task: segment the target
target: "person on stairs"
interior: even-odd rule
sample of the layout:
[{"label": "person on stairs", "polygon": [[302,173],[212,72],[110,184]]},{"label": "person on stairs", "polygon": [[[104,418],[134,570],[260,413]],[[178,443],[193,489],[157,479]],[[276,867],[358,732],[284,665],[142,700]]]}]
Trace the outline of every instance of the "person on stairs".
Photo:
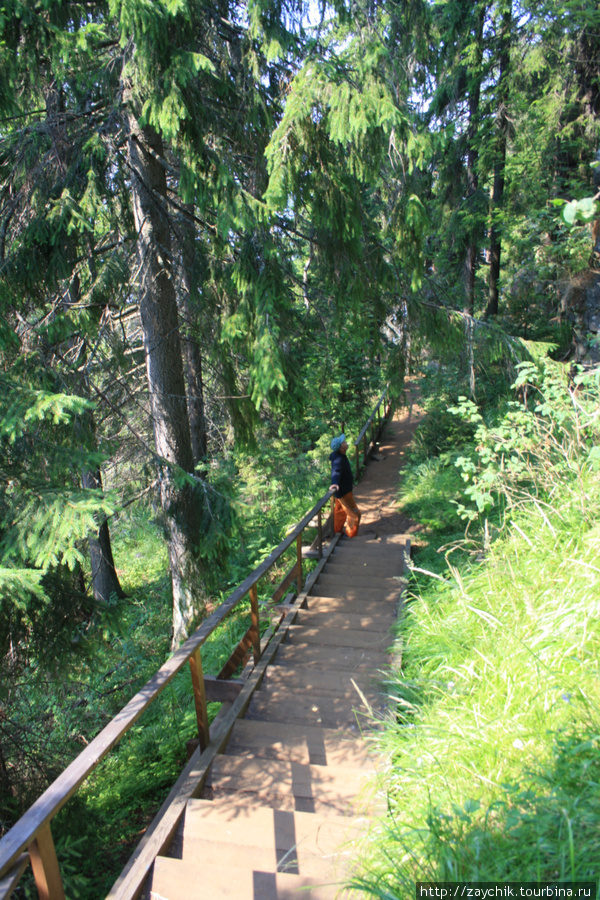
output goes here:
[{"label": "person on stairs", "polygon": [[353,477],[351,465],[346,455],[348,445],[343,433],[331,441],[332,452],[329,458],[331,462],[331,482],[330,491],[336,491],[334,510],[334,532],[342,534],[349,538],[357,536],[361,515],[353,496]]}]

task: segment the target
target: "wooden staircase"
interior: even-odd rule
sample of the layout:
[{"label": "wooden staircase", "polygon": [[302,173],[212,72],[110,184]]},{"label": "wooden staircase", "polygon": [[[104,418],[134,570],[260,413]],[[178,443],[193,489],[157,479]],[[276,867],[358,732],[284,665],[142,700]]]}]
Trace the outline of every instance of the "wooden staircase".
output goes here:
[{"label": "wooden staircase", "polygon": [[389,664],[390,630],[401,600],[405,556],[410,548],[407,537],[399,535],[378,538],[368,536],[338,542],[293,625],[242,719],[235,723],[225,753],[216,757],[204,799],[188,801],[183,822],[167,856],[157,856],[146,895],[156,900],[217,900],[230,897],[239,900],[282,900],[286,898],[326,898],[352,896],[342,890],[356,855],[356,846],[377,804],[374,774],[378,763],[369,750],[368,734],[377,728],[377,716],[385,706],[385,697],[378,689],[381,673]]}]

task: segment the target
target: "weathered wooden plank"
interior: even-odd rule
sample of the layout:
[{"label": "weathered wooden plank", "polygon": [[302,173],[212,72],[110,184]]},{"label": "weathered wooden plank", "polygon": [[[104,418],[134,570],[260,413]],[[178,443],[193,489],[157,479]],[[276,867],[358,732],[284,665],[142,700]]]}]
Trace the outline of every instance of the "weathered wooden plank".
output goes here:
[{"label": "weathered wooden plank", "polygon": [[363,588],[375,588],[383,590],[394,589],[401,590],[405,584],[405,580],[401,575],[384,576],[370,573],[369,568],[349,570],[345,567],[340,567],[337,571],[330,573],[322,573],[315,588],[318,592],[324,586],[338,587],[341,593],[348,587]]},{"label": "weathered wooden plank", "polygon": [[29,854],[39,900],[65,900],[65,894],[50,826],[47,825],[39,831],[35,839],[29,847]]},{"label": "weathered wooden plank", "polygon": [[[290,646],[301,645],[317,646],[331,649],[324,651],[334,653],[336,648],[351,648],[363,651],[379,651],[387,653],[394,638],[386,631],[379,632],[354,629],[347,627],[312,627],[307,624],[294,625],[290,630],[289,639]],[[389,624],[391,625],[393,619],[390,615]]]},{"label": "weathered wooden plank", "polygon": [[204,750],[209,742],[209,726],[207,708],[207,703],[203,673],[200,648],[198,646],[190,658],[190,666],[192,683],[198,730],[198,736],[200,749]]},{"label": "weathered wooden plank", "polygon": [[345,671],[363,671],[367,669],[374,671],[385,670],[390,661],[390,655],[381,650],[367,650],[349,647],[336,647],[329,645],[302,644],[294,642],[287,643],[281,647],[277,659],[277,666],[296,666],[301,665],[308,669],[327,669],[338,666]]},{"label": "weathered wooden plank", "polygon": [[290,585],[295,579],[296,568],[294,564],[289,570],[280,584],[273,594],[270,599],[270,604],[277,604],[286,593]]},{"label": "weathered wooden plank", "polygon": [[229,679],[240,666],[246,662],[249,655],[249,651],[253,643],[253,628],[251,626],[243,637],[238,645],[222,668],[217,677],[219,679]]},{"label": "weathered wooden plank", "polygon": [[204,675],[204,681],[206,698],[207,702],[233,702],[236,698],[245,684],[245,680],[239,679],[219,679],[215,676],[210,676]]},{"label": "weathered wooden plank", "polygon": [[250,631],[253,649],[254,663],[258,663],[261,653],[260,630],[259,626],[260,622],[257,587],[255,583],[251,588],[249,593],[251,606],[251,627]]},{"label": "weathered wooden plank", "polygon": [[30,860],[28,853],[23,853],[17,860],[15,864],[0,881],[0,900],[9,900]]},{"label": "weathered wooden plank", "polygon": [[[299,875],[279,872],[262,872],[258,870],[234,867],[228,871],[228,883],[231,897],[241,900],[295,900],[304,896],[316,900],[334,900],[339,894],[339,884],[324,885],[317,879]],[[152,900],[163,900],[167,897],[171,900],[190,900],[190,886],[198,877],[198,870],[180,861],[166,858],[159,860],[157,867],[157,887],[151,896]],[[206,898],[218,896],[219,887],[223,885],[223,868],[204,861],[202,868],[201,891]]]},{"label": "weathered wooden plank", "polygon": [[266,805],[284,809],[328,814],[332,811],[344,816],[367,812],[371,806],[371,796],[367,800],[366,780],[373,777],[373,769],[363,766],[354,769],[347,767],[303,765],[284,760],[247,759],[228,755],[220,755],[213,764],[211,779],[214,795],[217,799],[225,795],[235,795],[238,805]]},{"label": "weathered wooden plank", "polygon": [[305,764],[347,766],[355,768],[368,764],[370,754],[365,742],[360,735],[358,727],[343,729],[330,729],[303,723],[288,723],[250,720],[243,718],[236,721],[228,747],[228,752],[239,757],[286,760],[297,763]]},{"label": "weathered wooden plank", "polygon": [[390,610],[385,606],[380,610],[376,609],[369,611],[362,611],[354,613],[345,610],[331,611],[320,611],[316,608],[307,610],[301,610],[298,617],[298,624],[313,627],[323,627],[369,631],[381,634],[387,634],[395,618],[390,615]]},{"label": "weathered wooden plank", "polygon": [[296,576],[297,592],[300,593],[303,589],[303,568],[302,545],[302,535],[298,535],[296,542]]}]

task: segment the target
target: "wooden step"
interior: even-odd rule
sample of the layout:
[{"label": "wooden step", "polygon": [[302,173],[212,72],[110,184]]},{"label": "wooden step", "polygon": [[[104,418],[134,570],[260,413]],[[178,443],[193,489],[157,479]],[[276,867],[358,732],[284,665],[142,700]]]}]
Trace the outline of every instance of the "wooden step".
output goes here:
[{"label": "wooden step", "polygon": [[389,560],[394,563],[399,562],[403,562],[405,555],[403,547],[392,548],[382,547],[370,547],[366,545],[352,544],[348,541],[342,541],[335,549],[331,555],[331,560],[337,562],[354,559]]},{"label": "wooden step", "polygon": [[[309,696],[305,690],[295,688],[291,683],[273,691],[267,687],[264,691],[256,692],[246,713],[246,719],[276,722],[294,722],[330,728],[348,727],[357,724],[362,725],[368,711],[364,706],[358,693],[334,696]],[[376,708],[381,709],[381,703]]]},{"label": "wooden step", "polygon": [[227,794],[235,794],[238,806],[269,806],[277,809],[340,815],[368,814],[372,809],[376,784],[372,765],[359,768],[305,765],[285,760],[251,759],[220,754],[212,765],[211,784],[216,800]]},{"label": "wooden step", "polygon": [[326,597],[339,599],[343,599],[350,602],[363,603],[370,601],[374,601],[381,604],[398,602],[404,586],[399,585],[392,588],[382,589],[363,587],[356,587],[349,583],[344,584],[328,585],[315,585],[314,589],[314,593],[320,597]]},{"label": "wooden step", "polygon": [[338,564],[353,568],[365,567],[374,570],[378,569],[386,574],[402,574],[405,562],[403,552],[391,552],[387,551],[377,552],[359,548],[349,549],[335,549],[327,565]]},{"label": "wooden step", "polygon": [[298,854],[332,858],[336,854],[342,854],[365,833],[369,820],[364,817],[349,818],[344,816],[332,815],[323,816],[311,813],[283,811],[267,806],[237,806],[235,797],[227,795],[211,800],[190,800],[186,807],[183,852],[183,859],[193,858],[191,841],[228,841],[239,847],[259,847],[276,849],[278,856],[296,850]]},{"label": "wooden step", "polygon": [[393,621],[390,610],[385,606],[383,610],[376,608],[370,613],[361,612],[355,613],[336,611],[330,613],[314,608],[300,609],[296,622],[301,625],[307,624],[315,628],[347,628],[380,633],[386,633]]},{"label": "wooden step", "polygon": [[297,900],[305,898],[312,900],[336,900],[341,884],[324,884],[317,879],[302,875],[261,871],[247,867],[232,867],[225,869],[219,864],[205,862],[194,864],[164,857],[156,857],[150,895],[151,900],[191,900],[196,897],[208,900],[220,900],[225,897],[240,900]]},{"label": "wooden step", "polygon": [[389,665],[391,659],[389,654],[381,650],[366,650],[359,648],[337,647],[323,645],[292,643],[283,643],[278,650],[276,661],[278,665],[301,665],[306,668],[319,668],[328,670],[338,668],[351,672],[369,669],[373,671],[384,668]]},{"label": "wooden step", "polygon": [[[410,535],[402,534],[382,535],[378,538],[372,533],[367,532],[363,533],[359,533],[356,538],[352,539],[352,544],[357,546],[362,545],[366,545],[372,548],[396,548],[405,546],[407,541],[410,539]],[[344,546],[350,544],[350,541],[340,541],[337,546]]]},{"label": "wooden step", "polygon": [[357,724],[343,729],[331,729],[303,724],[294,724],[258,721],[243,719],[235,723],[226,751],[230,755],[268,759],[282,759],[304,764],[358,767],[366,764],[370,757],[369,750]]},{"label": "wooden step", "polygon": [[355,565],[349,565],[345,563],[332,561],[326,567],[322,574],[342,578],[349,574],[364,577],[371,577],[375,579],[406,579],[407,575],[403,568],[395,565],[390,567],[384,567],[373,561],[366,562],[361,560]]},{"label": "wooden step", "polygon": [[307,597],[308,610],[318,612],[346,612],[351,615],[370,615],[374,613],[385,614],[393,621],[402,598],[397,596],[391,601],[385,601],[378,598],[364,598],[360,600],[351,600],[345,597],[323,596],[316,592]]},{"label": "wooden step", "polygon": [[293,645],[304,644],[314,644],[322,646],[356,648],[368,651],[374,650],[386,653],[393,641],[392,636],[386,633],[369,632],[347,628],[336,628],[312,627],[305,625],[290,626],[288,633],[288,643]]},{"label": "wooden step", "polygon": [[405,585],[405,579],[400,576],[392,576],[372,574],[359,567],[333,573],[327,570],[320,574],[315,584],[315,590],[319,590],[321,586],[333,587],[338,586],[363,588],[380,590],[386,592],[393,590],[402,590]]},{"label": "wooden step", "polygon": [[352,557],[340,557],[332,556],[325,567],[325,571],[335,575],[349,571],[358,572],[364,575],[375,575],[380,578],[400,578],[404,573],[404,561],[401,559],[394,559],[389,567],[387,565],[384,567],[381,560],[374,556],[361,555],[354,564]]},{"label": "wooden step", "polygon": [[299,690],[303,690],[312,697],[322,695],[329,696],[333,695],[349,697],[357,704],[361,699],[361,694],[366,696],[369,701],[380,696],[380,689],[381,675],[376,672],[358,672],[339,669],[334,672],[316,669],[307,670],[299,666],[278,666],[276,659],[268,668],[264,683],[265,689],[290,687]]},{"label": "wooden step", "polygon": [[388,537],[395,537],[397,540],[377,539],[372,536],[359,534],[354,540],[347,541],[342,538],[337,543],[333,551],[335,553],[344,553],[350,550],[355,552],[359,550],[363,553],[401,553],[406,549],[407,544],[407,540],[405,536],[397,535]]}]

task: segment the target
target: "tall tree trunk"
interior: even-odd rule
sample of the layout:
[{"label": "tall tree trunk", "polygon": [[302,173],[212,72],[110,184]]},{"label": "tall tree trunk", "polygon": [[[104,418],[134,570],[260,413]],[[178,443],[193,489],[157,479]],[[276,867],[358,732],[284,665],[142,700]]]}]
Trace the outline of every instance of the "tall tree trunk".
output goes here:
[{"label": "tall tree trunk", "polygon": [[178,240],[180,244],[182,267],[183,288],[179,300],[184,327],[182,337],[185,373],[187,388],[187,402],[194,468],[208,457],[208,436],[205,407],[202,358],[200,346],[194,328],[193,304],[199,294],[200,286],[195,250],[195,229],[193,223],[193,205],[189,204],[185,208],[190,217],[184,219],[178,233]]},{"label": "tall tree trunk", "polygon": [[[474,199],[479,187],[479,181],[477,169],[478,157],[477,136],[482,74],[481,69],[483,54],[483,33],[486,8],[482,3],[478,10],[475,28],[474,42],[476,49],[476,57],[474,67],[474,80],[469,92],[469,121],[467,133],[467,201]],[[464,312],[471,316],[474,314],[476,265],[478,244],[476,226],[471,225],[468,238],[468,243],[465,256],[465,291]]]},{"label": "tall tree trunk", "polygon": [[[170,225],[166,209],[167,189],[163,160],[163,149],[161,137],[150,127],[141,128],[131,109],[128,113],[129,134],[128,152],[132,173],[132,194],[135,225],[138,237],[138,278],[139,304],[144,343],[148,384],[156,450],[159,457],[159,474],[161,501],[168,535],[168,546],[173,595],[173,647],[186,637],[191,623],[204,606],[200,563],[198,555],[200,494],[191,479],[185,480],[176,469],[192,474],[194,465],[188,418],[177,305],[171,262],[171,242]],[[126,88],[125,99],[130,101],[131,91]]]},{"label": "tall tree trunk", "polygon": [[508,0],[507,4],[502,13],[500,40],[499,77],[497,93],[498,110],[497,121],[497,139],[491,210],[490,255],[489,292],[486,316],[498,315],[499,297],[499,284],[501,261],[501,229],[500,214],[503,206],[508,123],[507,106],[509,97],[508,76],[509,78],[512,14],[512,0]]},{"label": "tall tree trunk", "polygon": [[[126,596],[121,587],[115,567],[112,551],[108,522],[105,518],[101,523],[96,537],[88,539],[91,563],[91,574],[93,595],[96,601],[106,603],[113,594],[121,599]],[[91,471],[86,469],[82,473],[82,484],[84,488],[103,491],[100,468]]]},{"label": "tall tree trunk", "polygon": [[[108,522],[105,518],[100,522],[97,535],[88,539],[88,546],[90,555],[92,590],[95,601],[106,604],[114,593],[121,600],[126,596],[120,584],[114,563]],[[84,416],[84,420],[79,422],[77,426],[82,446],[89,446],[89,436],[92,436],[94,448],[97,447],[95,416],[90,412]],[[81,479],[83,488],[102,492],[103,486],[100,468],[97,466],[92,469],[82,469]],[[68,308],[80,301],[80,277],[76,273],[64,298],[64,306]],[[86,365],[82,365],[83,376],[77,387],[78,393],[89,399],[91,391]],[[84,364],[87,359],[87,346],[85,341],[80,359]],[[90,267],[91,275],[95,277],[92,259]],[[102,328],[102,317],[100,315],[97,327]]]}]

